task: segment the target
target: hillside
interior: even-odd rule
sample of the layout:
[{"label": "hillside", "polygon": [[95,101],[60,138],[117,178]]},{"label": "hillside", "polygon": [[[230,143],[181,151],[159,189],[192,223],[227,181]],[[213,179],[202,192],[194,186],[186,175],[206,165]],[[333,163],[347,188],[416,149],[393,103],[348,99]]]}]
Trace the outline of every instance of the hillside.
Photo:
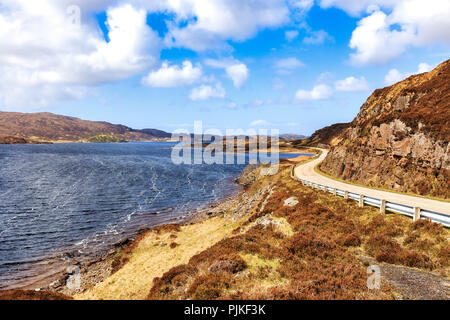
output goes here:
[{"label": "hillside", "polygon": [[450,198],[450,154],[449,150],[450,128],[450,60],[447,60],[430,72],[412,76],[392,86],[376,90],[362,106],[358,115],[340,137],[341,141],[331,149],[330,153],[321,165],[320,169],[328,174],[357,183],[399,191],[446,198]]},{"label": "hillside", "polygon": [[161,130],[155,129],[142,129],[140,130],[135,130],[137,131],[151,136],[157,138],[171,138],[172,134]]},{"label": "hillside", "polygon": [[350,123],[338,123],[323,128],[318,130],[314,132],[312,136],[305,139],[302,139],[296,142],[295,145],[300,146],[319,146],[326,147],[333,146],[337,144],[341,141],[341,136],[345,129],[349,127]]},{"label": "hillside", "polygon": [[89,121],[50,113],[27,113],[5,112],[0,112],[0,143],[25,143],[48,142],[108,142],[131,141],[146,141],[170,137],[170,134],[160,130],[152,129],[137,130],[121,125],[117,125],[104,122]]}]

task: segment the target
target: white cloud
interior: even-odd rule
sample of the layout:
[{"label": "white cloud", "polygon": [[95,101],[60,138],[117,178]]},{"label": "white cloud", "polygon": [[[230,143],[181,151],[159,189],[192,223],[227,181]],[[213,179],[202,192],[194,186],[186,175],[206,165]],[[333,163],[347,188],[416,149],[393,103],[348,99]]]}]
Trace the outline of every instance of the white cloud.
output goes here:
[{"label": "white cloud", "polygon": [[175,65],[170,66],[168,62],[164,62],[161,68],[148,74],[147,76],[142,79],[142,83],[147,86],[154,87],[177,87],[187,85],[191,85],[200,80],[202,76],[202,70],[200,66],[194,67],[190,61],[187,60],[183,62],[181,69],[179,66]]},{"label": "white cloud", "polygon": [[268,126],[271,124],[268,121],[264,120],[255,120],[250,123],[250,126],[255,127]]},{"label": "white cloud", "polygon": [[228,67],[225,69],[228,76],[233,82],[234,86],[237,88],[241,88],[248,78],[249,76],[249,71],[246,65],[242,63],[238,64],[236,64]]},{"label": "white cloud", "polygon": [[412,75],[431,71],[431,70],[435,67],[423,62],[418,65],[418,68],[416,72],[408,72],[402,73],[398,70],[394,68],[394,69],[389,70],[389,71],[386,75],[384,80],[385,84],[390,86],[407,78]]},{"label": "white cloud", "polygon": [[288,3],[295,13],[298,18],[300,19],[304,17],[314,5],[314,0],[289,0]]},{"label": "white cloud", "polygon": [[204,64],[210,67],[215,68],[222,69],[226,69],[226,68],[236,64],[240,64],[241,63],[240,61],[235,59],[232,57],[227,57],[229,58],[219,59],[206,59],[204,60]]},{"label": "white cloud", "polygon": [[299,31],[295,30],[287,30],[289,31],[285,31],[285,36],[286,40],[291,41],[298,37],[299,33]]},{"label": "white cloud", "polygon": [[418,67],[418,69],[417,73],[423,73],[431,71],[434,67],[426,63],[420,63]]},{"label": "white cloud", "polygon": [[225,69],[227,77],[231,79],[233,83],[236,88],[241,88],[247,80],[249,76],[249,70],[247,66],[243,63],[231,57],[217,60],[215,59],[205,59],[204,63],[208,66],[214,68]]},{"label": "white cloud", "polygon": [[[395,2],[387,1],[371,1],[372,4],[384,5],[384,6],[392,9],[391,13],[387,14],[373,6],[369,8],[370,15],[360,20],[357,27],[353,32],[349,47],[357,51],[351,55],[351,60],[355,65],[376,64],[382,64],[400,56],[403,53],[411,46],[423,46],[431,44],[450,44],[450,33],[446,30],[450,30],[450,2],[447,0],[424,1],[420,0],[400,0]],[[333,1],[322,1],[322,3],[332,3],[337,6],[346,3],[352,3],[355,1]],[[363,7],[368,8],[368,2],[367,1]]]},{"label": "white cloud", "polygon": [[400,81],[406,78],[409,75],[400,73],[397,69],[391,69],[386,75],[384,81],[386,85],[391,85]]},{"label": "white cloud", "polygon": [[79,99],[89,92],[89,87],[104,83],[118,81],[140,73],[156,65],[159,59],[160,41],[157,35],[146,23],[146,11],[137,9],[130,5],[111,7],[107,10],[108,43],[96,27],[86,22],[79,25],[73,24],[73,20],[68,18],[66,8],[61,1],[34,1],[16,0],[14,1],[2,1],[2,8],[0,12],[0,74],[0,104],[9,109],[25,108],[48,105],[56,100],[67,99]]},{"label": "white cloud", "polygon": [[303,39],[303,43],[306,44],[311,44],[315,45],[318,44],[322,44],[327,40],[332,38],[327,32],[323,30],[318,30],[320,31],[311,31],[309,36],[308,36]]},{"label": "white cloud", "polygon": [[369,90],[369,86],[365,78],[363,77],[359,78],[359,79],[352,76],[346,78],[342,80],[338,80],[335,85],[335,87],[337,91],[355,92],[361,91],[365,91]]},{"label": "white cloud", "polygon": [[298,59],[294,57],[288,57],[290,58],[281,59],[275,62],[274,66],[277,70],[278,73],[283,74],[290,74],[293,70],[304,66],[304,63]]},{"label": "white cloud", "polygon": [[319,4],[322,8],[327,9],[325,8],[335,7],[343,10],[350,15],[354,16],[358,16],[364,12],[365,12],[372,6],[376,6],[388,9],[392,9],[398,2],[403,0],[320,0]]},{"label": "white cloud", "polygon": [[333,93],[332,89],[327,85],[323,84],[319,84],[319,85],[314,86],[312,90],[310,91],[302,90],[298,90],[296,93],[295,98],[297,101],[314,100],[318,100],[327,99],[331,97]]},{"label": "white cloud", "polygon": [[175,13],[178,22],[183,23],[172,23],[168,25],[169,31],[165,39],[166,45],[170,46],[187,48],[197,51],[201,51],[223,47],[226,40],[243,41],[248,39],[257,33],[257,31],[266,28],[281,26],[289,21],[289,10],[284,0],[249,1],[231,0],[200,1],[196,0],[161,1],[154,1],[150,4],[155,10],[159,10],[163,9],[170,13]]},{"label": "white cloud", "polygon": [[212,98],[225,98],[225,90],[221,85],[220,83],[217,83],[215,88],[208,85],[202,85],[199,87],[192,89],[190,93],[189,98],[193,101],[203,101],[208,100]]},{"label": "white cloud", "polygon": [[382,64],[401,55],[405,50],[406,46],[414,40],[414,29],[409,26],[405,26],[405,28],[399,31],[390,29],[390,25],[387,21],[388,18],[386,14],[380,11],[378,11],[358,22],[358,26],[353,32],[349,47],[355,49],[356,53],[351,54],[351,60],[355,65],[376,64]]}]

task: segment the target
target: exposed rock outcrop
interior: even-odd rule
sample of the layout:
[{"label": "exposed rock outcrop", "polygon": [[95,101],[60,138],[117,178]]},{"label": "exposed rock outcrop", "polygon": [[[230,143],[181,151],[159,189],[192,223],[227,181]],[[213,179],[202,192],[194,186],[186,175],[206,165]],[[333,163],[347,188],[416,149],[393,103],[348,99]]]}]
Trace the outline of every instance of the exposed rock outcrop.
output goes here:
[{"label": "exposed rock outcrop", "polygon": [[327,173],[353,182],[400,191],[446,198],[450,198],[450,152],[449,148],[450,132],[450,59],[430,72],[412,76],[392,86],[376,90],[363,105],[358,115],[340,137],[341,141],[331,150],[321,166],[321,170]]}]

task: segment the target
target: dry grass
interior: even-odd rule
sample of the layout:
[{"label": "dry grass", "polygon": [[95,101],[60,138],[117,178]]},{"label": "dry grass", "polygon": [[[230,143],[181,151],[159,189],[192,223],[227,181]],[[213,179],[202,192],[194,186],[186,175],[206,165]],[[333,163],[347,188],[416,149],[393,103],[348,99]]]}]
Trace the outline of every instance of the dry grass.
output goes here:
[{"label": "dry grass", "polygon": [[231,234],[231,231],[236,228],[236,224],[230,222],[226,219],[217,217],[207,220],[202,223],[180,227],[177,233],[177,246],[171,249],[170,247],[172,232],[177,230],[172,228],[168,229],[161,228],[154,232],[147,233],[138,243],[131,253],[126,255],[127,262],[112,275],[94,287],[81,294],[75,296],[76,299],[144,299],[148,294],[150,288],[152,287],[153,279],[159,277],[172,268],[181,264],[188,262],[191,257],[207,248],[216,242]]}]

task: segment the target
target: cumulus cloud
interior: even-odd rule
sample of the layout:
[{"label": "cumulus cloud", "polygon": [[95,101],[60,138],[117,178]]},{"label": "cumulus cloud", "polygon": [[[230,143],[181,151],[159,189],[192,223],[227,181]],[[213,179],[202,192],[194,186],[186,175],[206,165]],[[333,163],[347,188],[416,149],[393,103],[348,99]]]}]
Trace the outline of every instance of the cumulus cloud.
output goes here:
[{"label": "cumulus cloud", "polygon": [[279,26],[288,22],[290,13],[289,9],[284,0],[248,1],[234,0],[198,1],[196,0],[181,0],[177,1],[155,1],[151,5],[157,10],[163,9],[171,13],[175,13],[178,21],[168,24],[169,30],[164,42],[170,47],[182,47],[198,51],[219,48],[224,45],[224,41],[228,40],[241,41],[248,39],[254,35],[261,29]]},{"label": "cumulus cloud", "polygon": [[249,71],[246,65],[242,63],[238,64],[236,64],[226,68],[226,73],[231,80],[232,80],[235,87],[237,88],[241,88],[248,78],[249,76]]},{"label": "cumulus cloud", "polygon": [[189,98],[193,101],[203,101],[208,100],[212,98],[221,98],[221,99],[225,98],[225,94],[226,94],[225,90],[220,83],[217,83],[215,87],[214,87],[207,85],[202,85],[199,87],[192,89],[190,93]]},{"label": "cumulus cloud", "polygon": [[353,32],[349,47],[357,51],[351,55],[351,60],[355,65],[376,64],[382,64],[401,55],[405,50],[407,45],[413,41],[414,37],[414,30],[411,26],[406,26],[400,30],[391,30],[387,19],[387,15],[380,11],[378,11],[358,22],[358,26]]},{"label": "cumulus cloud", "polygon": [[75,19],[70,19],[66,11],[67,7],[56,1],[42,1],[8,0],[2,2],[3,6],[0,12],[0,77],[0,103],[8,109],[35,106],[44,106],[56,100],[82,98],[90,86],[121,80],[155,66],[159,62],[160,41],[157,35],[146,23],[146,11],[129,5],[123,5],[109,8],[106,13],[107,17],[108,43],[96,27],[88,23],[74,24]]},{"label": "cumulus cloud", "polygon": [[191,85],[200,80],[202,76],[202,70],[200,66],[194,67],[191,61],[187,60],[183,62],[181,69],[179,66],[175,65],[170,66],[168,62],[164,62],[161,67],[161,68],[155,71],[151,72],[145,77],[142,80],[143,85],[154,87],[163,87],[167,88],[172,87],[177,87],[187,85]]},{"label": "cumulus cloud", "polygon": [[319,84],[315,86],[314,86],[312,90],[311,91],[303,90],[301,89],[296,92],[295,99],[299,102],[309,100],[320,100],[327,99],[331,97],[333,93],[333,91],[328,85],[324,84]]},{"label": "cumulus cloud", "polygon": [[274,65],[274,66],[277,70],[278,73],[283,74],[290,74],[293,70],[304,66],[304,63],[298,59],[294,57],[288,57],[290,58],[281,59],[276,61]]},{"label": "cumulus cloud", "polygon": [[426,63],[420,63],[418,67],[418,69],[417,73],[423,73],[431,71],[434,67]]},{"label": "cumulus cloud", "polygon": [[355,92],[362,91],[366,91],[369,89],[369,85],[364,77],[359,78],[359,79],[352,76],[351,76],[342,80],[338,80],[335,85],[336,90],[338,91]]},{"label": "cumulus cloud", "polygon": [[[289,22],[291,17],[289,0],[244,1],[236,0],[217,0],[213,1],[179,0],[175,1],[159,0],[146,1],[142,0],[94,0],[90,1],[52,0],[31,1],[27,0],[3,0],[0,8],[0,71],[2,75],[0,82],[0,105],[8,107],[46,105],[60,99],[78,99],[89,93],[92,86],[121,80],[140,74],[148,74],[142,83],[155,86],[177,86],[194,80],[185,74],[186,68],[167,65],[151,74],[147,73],[159,65],[160,50],[164,44],[168,47],[182,47],[198,51],[228,47],[227,40],[244,41],[254,36],[259,30],[281,26]],[[163,12],[173,17],[168,24],[168,32],[163,40],[146,24],[147,13]],[[236,87],[241,87],[248,77],[248,67],[236,62],[237,66],[223,67]],[[80,6],[82,23],[78,26],[73,24],[67,12],[67,7],[73,4]],[[105,36],[93,14],[105,10],[107,18]],[[198,75],[197,69],[193,66],[191,71]]]},{"label": "cumulus cloud", "polygon": [[[408,48],[412,46],[423,46],[431,44],[450,44],[450,34],[446,31],[450,29],[450,2],[446,0],[425,1],[419,0],[400,0],[395,2],[385,1],[370,1],[374,4],[383,5],[392,9],[388,15],[375,6],[368,7],[370,15],[360,20],[357,27],[353,32],[349,46],[356,51],[351,56],[351,60],[355,65],[376,64],[382,64],[400,56]],[[343,6],[344,1],[321,1],[324,3]],[[365,2],[365,7],[367,8],[368,2]]]},{"label": "cumulus cloud", "polygon": [[224,69],[227,77],[231,79],[233,83],[236,88],[241,88],[247,80],[249,76],[249,70],[247,66],[243,63],[231,57],[230,58],[220,59],[205,59],[204,63],[208,66],[213,68]]},{"label": "cumulus cloud", "polygon": [[388,85],[392,85],[403,80],[412,75],[426,72],[431,71],[434,67],[426,63],[423,62],[418,65],[418,68],[416,72],[407,72],[403,73],[396,69],[395,68],[390,70],[389,71],[386,75],[384,79],[385,84]]}]

